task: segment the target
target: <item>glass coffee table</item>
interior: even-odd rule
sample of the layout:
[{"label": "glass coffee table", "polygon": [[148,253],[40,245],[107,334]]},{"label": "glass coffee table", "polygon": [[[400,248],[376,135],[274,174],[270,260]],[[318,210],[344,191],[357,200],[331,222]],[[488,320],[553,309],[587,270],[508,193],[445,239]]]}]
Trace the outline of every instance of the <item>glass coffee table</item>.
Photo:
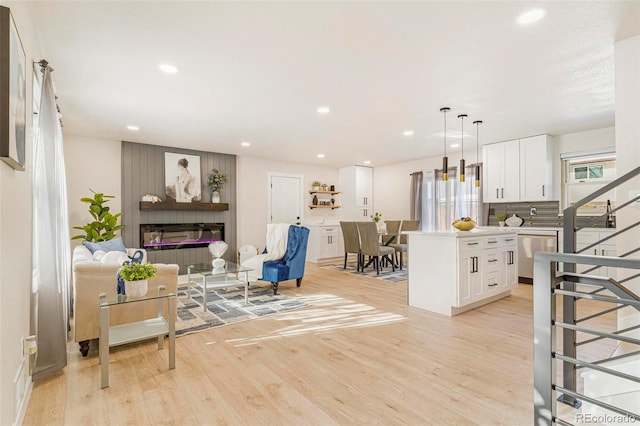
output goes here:
[{"label": "glass coffee table", "polygon": [[[206,312],[206,293],[208,288],[244,287],[245,297],[245,304],[248,304],[248,290],[249,286],[248,273],[254,269],[230,262],[226,262],[224,266],[219,268],[213,268],[211,263],[204,263],[187,265],[187,292],[190,299],[191,297],[191,290],[197,283],[191,280],[191,274],[198,274],[202,276],[202,284],[203,308]],[[197,289],[193,288],[194,291],[200,293]]]}]

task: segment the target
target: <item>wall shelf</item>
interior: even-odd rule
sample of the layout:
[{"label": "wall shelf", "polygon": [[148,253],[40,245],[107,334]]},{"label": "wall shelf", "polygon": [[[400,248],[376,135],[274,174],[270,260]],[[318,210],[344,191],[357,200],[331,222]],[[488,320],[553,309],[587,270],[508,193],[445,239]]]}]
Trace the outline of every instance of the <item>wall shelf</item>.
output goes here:
[{"label": "wall shelf", "polygon": [[323,191],[319,190],[317,191],[313,190],[309,190],[309,193],[312,194],[328,194],[332,195],[339,194],[342,192],[336,191]]},{"label": "wall shelf", "polygon": [[314,208],[318,208],[333,209],[340,208],[340,206],[332,205],[309,205],[309,208],[314,209]]},{"label": "wall shelf", "polygon": [[177,203],[173,200],[170,200],[162,202],[150,202],[140,201],[140,210],[143,211],[206,211],[229,211],[229,203],[205,203],[201,202],[183,203]]}]

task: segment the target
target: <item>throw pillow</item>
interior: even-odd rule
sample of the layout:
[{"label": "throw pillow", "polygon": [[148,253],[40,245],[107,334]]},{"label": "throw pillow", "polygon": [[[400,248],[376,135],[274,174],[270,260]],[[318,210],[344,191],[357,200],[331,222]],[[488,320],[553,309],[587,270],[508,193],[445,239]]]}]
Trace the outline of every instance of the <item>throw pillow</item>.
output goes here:
[{"label": "throw pillow", "polygon": [[116,264],[120,266],[125,262],[128,262],[130,259],[128,255],[119,251],[110,251],[105,254],[100,261],[103,264]]},{"label": "throw pillow", "polygon": [[107,241],[97,242],[90,242],[86,241],[82,244],[90,250],[92,254],[99,250],[107,252],[113,251],[117,251],[126,253],[126,249],[121,237],[118,237]]}]

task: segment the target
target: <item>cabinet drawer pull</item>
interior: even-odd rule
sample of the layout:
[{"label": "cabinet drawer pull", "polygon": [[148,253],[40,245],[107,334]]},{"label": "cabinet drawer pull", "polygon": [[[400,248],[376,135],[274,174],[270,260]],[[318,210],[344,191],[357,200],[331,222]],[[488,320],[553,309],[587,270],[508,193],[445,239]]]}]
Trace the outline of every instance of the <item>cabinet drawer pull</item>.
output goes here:
[{"label": "cabinet drawer pull", "polygon": [[499,188],[496,188],[496,199],[500,198],[499,197]]},{"label": "cabinet drawer pull", "polygon": [[545,194],[545,185],[542,185],[542,195],[544,198]]},{"label": "cabinet drawer pull", "polygon": [[501,188],[501,198],[504,198],[504,188]]},{"label": "cabinet drawer pull", "polygon": [[492,284],[488,284],[489,287],[493,287],[498,285],[498,283],[494,283]]},{"label": "cabinet drawer pull", "polygon": [[488,241],[488,244],[494,244],[498,242],[497,240],[492,240],[494,241]]},{"label": "cabinet drawer pull", "polygon": [[477,242],[473,242],[471,243],[467,243],[468,246],[476,245],[480,244]]},{"label": "cabinet drawer pull", "polygon": [[499,261],[496,259],[491,259],[493,260],[488,260],[488,263],[493,263]]},{"label": "cabinet drawer pull", "polygon": [[505,241],[514,241],[514,239],[512,238],[507,238],[509,239],[505,239]]}]

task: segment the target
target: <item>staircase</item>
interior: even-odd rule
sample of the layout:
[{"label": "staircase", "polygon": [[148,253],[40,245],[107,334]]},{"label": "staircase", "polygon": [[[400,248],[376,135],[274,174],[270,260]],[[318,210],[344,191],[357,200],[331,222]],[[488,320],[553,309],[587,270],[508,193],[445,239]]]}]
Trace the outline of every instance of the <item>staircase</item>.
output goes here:
[{"label": "staircase", "polygon": [[[534,257],[534,408],[535,424],[623,424],[640,422],[640,295],[640,238],[637,239],[637,246],[615,257],[588,255],[594,247],[606,240],[618,237],[633,239],[640,228],[639,194],[594,220],[608,220],[623,209],[635,209],[627,212],[638,220],[617,228],[613,234],[580,250],[576,250],[576,236],[582,228],[576,226],[576,211],[586,204],[609,193],[640,174],[640,166],[564,210],[563,253],[536,253]],[[558,407],[558,401],[566,404]],[[623,312],[626,321],[621,321]],[[607,271],[605,277],[601,271]]]}]

